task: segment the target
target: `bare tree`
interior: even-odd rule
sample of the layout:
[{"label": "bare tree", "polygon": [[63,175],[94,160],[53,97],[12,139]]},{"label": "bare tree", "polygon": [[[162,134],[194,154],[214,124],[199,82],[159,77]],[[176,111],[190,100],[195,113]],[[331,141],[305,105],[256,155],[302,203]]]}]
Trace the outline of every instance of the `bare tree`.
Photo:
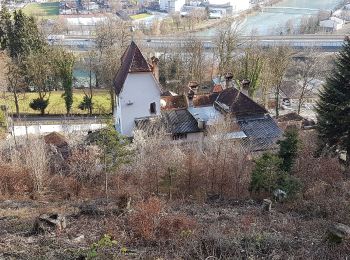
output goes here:
[{"label": "bare tree", "polygon": [[186,56],[185,54],[186,60],[186,65],[189,71],[189,79],[201,82],[205,79],[205,72],[204,68],[206,68],[206,60],[204,46],[202,41],[198,39],[190,37],[187,41],[186,44],[185,48]]},{"label": "bare tree", "polygon": [[23,71],[18,64],[17,64],[13,61],[9,59],[8,58],[6,66],[6,70],[7,90],[11,92],[12,94],[15,105],[16,111],[16,115],[18,118],[20,113],[19,104],[19,99],[20,99],[19,95],[25,91],[25,83],[23,75]]},{"label": "bare tree", "polygon": [[290,66],[292,59],[292,51],[290,47],[286,46],[278,46],[271,48],[268,52],[268,65],[270,68],[269,74],[271,77],[271,83],[274,89],[275,101],[276,108],[275,106],[276,117],[280,116],[279,115],[280,101],[280,89],[282,84],[284,80],[285,75],[289,66]]},{"label": "bare tree", "polygon": [[263,69],[267,62],[266,59],[266,53],[252,40],[251,44],[248,47],[244,48],[243,53],[240,57],[237,57],[233,66],[233,72],[236,80],[241,81],[246,79],[250,81],[250,84],[248,92],[250,96],[254,96],[257,90],[261,86],[260,82],[262,75]]},{"label": "bare tree", "polygon": [[221,28],[219,28],[218,34],[216,38],[215,45],[215,49],[214,54],[218,62],[218,72],[219,76],[223,76],[223,75],[231,70],[233,66],[234,62],[233,56],[236,49],[239,43],[239,31],[240,23],[239,21],[232,24],[229,20],[223,24]]},{"label": "bare tree", "polygon": [[301,54],[304,56],[302,59],[298,59],[293,62],[293,66],[291,66],[291,71],[295,82],[297,87],[298,101],[298,106],[297,113],[300,114],[301,107],[304,103],[306,96],[314,91],[315,85],[315,79],[322,79],[325,74],[327,69],[327,65],[322,58],[320,53],[315,49],[308,49]]},{"label": "bare tree", "polygon": [[47,173],[48,168],[47,161],[48,163],[47,152],[44,140],[37,138],[31,138],[26,140],[25,148],[21,155],[24,160],[25,166],[29,169],[33,183],[35,191],[39,193],[43,191],[45,177]]},{"label": "bare tree", "polygon": [[30,106],[36,110],[40,110],[41,115],[43,115],[48,104],[51,91],[52,87],[55,82],[55,68],[52,63],[52,52],[50,48],[47,48],[43,51],[39,52],[35,54],[31,54],[26,58],[25,65],[25,69],[28,80],[32,85],[35,89],[38,94],[38,98],[33,100]]},{"label": "bare tree", "polygon": [[114,110],[115,100],[115,95],[113,83],[114,78],[120,65],[120,58],[129,42],[131,37],[131,25],[128,23],[113,17],[108,17],[106,21],[103,22],[97,26],[96,45],[96,50],[97,54],[95,62],[96,85],[99,86],[99,84],[104,84],[109,90],[111,101],[111,105],[112,111]]}]

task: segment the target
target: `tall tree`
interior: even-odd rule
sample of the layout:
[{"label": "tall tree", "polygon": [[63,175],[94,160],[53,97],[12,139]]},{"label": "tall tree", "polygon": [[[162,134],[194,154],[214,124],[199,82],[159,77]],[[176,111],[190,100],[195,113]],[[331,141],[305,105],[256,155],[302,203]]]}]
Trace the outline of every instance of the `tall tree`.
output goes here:
[{"label": "tall tree", "polygon": [[8,47],[9,41],[9,36],[12,30],[12,26],[11,15],[9,11],[6,6],[3,6],[0,12],[0,46],[2,50],[4,50]]},{"label": "tall tree", "polygon": [[233,70],[236,80],[241,81],[247,79],[251,82],[248,90],[249,96],[253,96],[259,87],[262,73],[264,66],[266,62],[266,56],[264,52],[257,46],[253,43],[252,45],[245,48],[243,56],[237,58],[233,66]]},{"label": "tall tree", "polygon": [[327,79],[324,88],[320,93],[320,98],[316,108],[318,122],[317,127],[319,136],[327,146],[329,148],[333,151],[337,149],[345,150],[347,154],[347,164],[350,165],[349,156],[350,158],[350,38],[346,37],[344,45],[337,57],[335,61],[335,65],[330,76]]},{"label": "tall tree", "polygon": [[268,65],[270,68],[271,83],[272,83],[274,89],[275,101],[276,105],[275,109],[277,118],[279,116],[280,100],[280,89],[284,79],[287,70],[290,65],[292,56],[292,51],[290,47],[284,46],[277,46],[279,47],[274,47],[269,51],[268,56]]},{"label": "tall tree", "polygon": [[7,90],[11,92],[12,92],[13,99],[15,104],[16,112],[17,117],[19,117],[20,110],[19,109],[19,105],[20,93],[23,93],[25,90],[25,83],[22,68],[17,63],[10,59],[8,59],[6,63],[6,72]]},{"label": "tall tree", "polygon": [[239,42],[238,40],[239,34],[239,30],[240,22],[233,24],[229,22],[225,22],[218,32],[215,43],[215,51],[214,51],[216,58],[218,61],[218,73],[220,77],[226,74],[224,73],[230,72],[234,62],[233,58],[234,52],[237,48]]},{"label": "tall tree", "polygon": [[75,57],[72,52],[69,52],[61,48],[55,50],[53,60],[53,66],[55,66],[56,72],[59,79],[64,90],[63,97],[65,101],[65,104],[67,115],[69,115],[72,107],[73,101],[73,69],[75,61]]},{"label": "tall tree", "polygon": [[27,56],[31,53],[34,53],[41,50],[46,44],[46,43],[39,30],[35,20],[33,17],[26,15],[20,10],[14,12],[13,17],[13,22],[12,27],[8,36],[8,41],[9,39],[8,46],[9,52],[11,57],[14,58],[22,57],[23,58]]},{"label": "tall tree", "polygon": [[206,59],[204,49],[204,45],[202,41],[197,39],[191,38],[189,38],[185,46],[186,54],[187,52],[186,59],[187,67],[189,71],[189,80],[194,80],[199,82],[199,83],[203,81],[206,73],[205,72],[204,68],[206,67],[205,64]]},{"label": "tall tree", "polygon": [[112,111],[114,111],[115,99],[115,93],[114,89],[113,80],[119,68],[120,64],[120,58],[130,41],[131,37],[130,24],[126,22],[118,20],[113,17],[108,17],[105,21],[98,25],[96,31],[96,51],[97,55],[95,60],[95,64],[96,86],[105,85],[109,89],[111,104]]},{"label": "tall tree", "polygon": [[313,92],[315,87],[314,82],[317,79],[322,79],[327,72],[327,66],[325,61],[321,57],[318,51],[314,49],[307,49],[301,54],[304,56],[302,59],[298,59],[293,62],[291,68],[291,73],[294,80],[296,84],[298,97],[298,106],[297,113],[300,114],[301,108],[305,101],[305,97]]},{"label": "tall tree", "polygon": [[34,99],[30,104],[30,107],[35,110],[39,110],[42,116],[43,114],[44,116],[46,107],[48,106],[50,93],[54,84],[56,79],[55,72],[52,60],[52,50],[49,48],[45,48],[45,49],[35,54],[30,54],[26,59],[25,64],[25,68],[27,80],[35,89],[38,94],[38,98]]}]

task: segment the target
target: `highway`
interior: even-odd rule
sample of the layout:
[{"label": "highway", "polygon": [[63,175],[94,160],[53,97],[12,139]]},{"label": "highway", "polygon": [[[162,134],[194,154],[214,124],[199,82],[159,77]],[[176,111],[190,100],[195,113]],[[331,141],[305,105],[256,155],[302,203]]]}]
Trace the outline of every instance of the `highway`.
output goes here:
[{"label": "highway", "polygon": [[[240,36],[239,38],[240,46],[245,46],[255,41],[258,45],[265,47],[278,46],[290,46],[294,48],[305,48],[312,47],[321,49],[324,51],[336,52],[340,49],[344,41],[345,35],[319,34],[314,34],[312,35],[298,35],[264,36],[256,36],[252,37],[248,36]],[[189,37],[179,36],[145,36],[144,40],[138,40],[138,42],[142,42],[143,45],[153,49],[160,50],[176,47],[184,47],[192,40],[202,40],[204,47],[208,50],[215,48],[215,36],[193,36]],[[56,40],[50,40],[51,44],[59,44],[81,51],[87,50],[95,45],[94,37],[84,36],[65,36],[64,39]]]}]

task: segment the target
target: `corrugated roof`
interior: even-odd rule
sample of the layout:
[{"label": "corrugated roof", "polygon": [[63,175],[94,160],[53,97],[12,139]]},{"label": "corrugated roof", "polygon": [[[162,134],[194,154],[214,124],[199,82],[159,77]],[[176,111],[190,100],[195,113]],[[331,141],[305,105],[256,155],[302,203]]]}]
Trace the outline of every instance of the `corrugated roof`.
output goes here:
[{"label": "corrugated roof", "polygon": [[131,43],[124,53],[121,60],[122,63],[114,80],[114,84],[115,90],[117,95],[119,95],[122,90],[125,81],[128,74],[128,73],[139,72],[150,72],[152,71],[150,66],[133,40]]},{"label": "corrugated roof", "polygon": [[230,112],[237,117],[237,116],[241,116],[260,115],[267,113],[267,110],[263,107],[241,92],[235,88],[231,87],[224,90],[220,93],[215,103],[218,108],[223,108],[226,112]]}]

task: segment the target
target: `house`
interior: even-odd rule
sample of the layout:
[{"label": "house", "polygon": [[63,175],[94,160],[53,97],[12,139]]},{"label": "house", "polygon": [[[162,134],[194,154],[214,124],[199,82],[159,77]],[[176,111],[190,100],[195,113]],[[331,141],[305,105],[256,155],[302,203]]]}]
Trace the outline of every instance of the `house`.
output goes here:
[{"label": "house", "polygon": [[156,64],[156,59],[154,59],[154,64],[152,65],[147,62],[137,45],[133,40],[124,53],[121,59],[121,65],[114,81],[114,85],[116,94],[116,104],[114,113],[117,130],[122,134],[129,137],[133,136],[133,130],[135,126],[135,120],[140,119],[147,119],[160,116],[160,99],[161,89],[155,74],[157,73]]},{"label": "house", "polygon": [[333,16],[329,18],[329,19],[321,21],[319,25],[321,29],[327,32],[331,32],[336,31],[343,28],[345,21],[339,18]]},{"label": "house", "polygon": [[159,0],[159,6],[161,11],[165,11],[169,13],[176,12],[180,12],[183,6],[185,5],[186,1],[184,0]]},{"label": "house", "polygon": [[250,5],[249,0],[209,0],[209,9],[211,6],[214,10],[216,7],[216,9],[220,8],[221,10],[226,9],[228,9],[225,7],[229,6],[232,8],[232,12],[234,13],[238,13],[246,10],[249,9]]},{"label": "house", "polygon": [[59,14],[64,15],[66,15],[77,14],[78,12],[77,4],[74,2],[60,2],[59,13]]},{"label": "house", "polygon": [[243,82],[243,91],[238,90],[232,83],[232,74],[227,74],[225,83],[219,86],[219,80],[202,84],[193,81],[188,84],[188,95],[181,95],[168,91],[162,93],[158,80],[158,73],[157,60],[154,56],[150,65],[134,42],[132,42],[125,52],[121,59],[122,64],[115,78],[114,84],[117,97],[117,102],[114,114],[117,129],[121,134],[132,137],[135,129],[150,131],[164,130],[170,140],[200,141],[224,122],[230,123],[224,138],[234,141],[238,141],[251,151],[258,151],[274,148],[276,141],[281,137],[282,132],[265,108],[253,101],[246,93],[246,81]]}]

